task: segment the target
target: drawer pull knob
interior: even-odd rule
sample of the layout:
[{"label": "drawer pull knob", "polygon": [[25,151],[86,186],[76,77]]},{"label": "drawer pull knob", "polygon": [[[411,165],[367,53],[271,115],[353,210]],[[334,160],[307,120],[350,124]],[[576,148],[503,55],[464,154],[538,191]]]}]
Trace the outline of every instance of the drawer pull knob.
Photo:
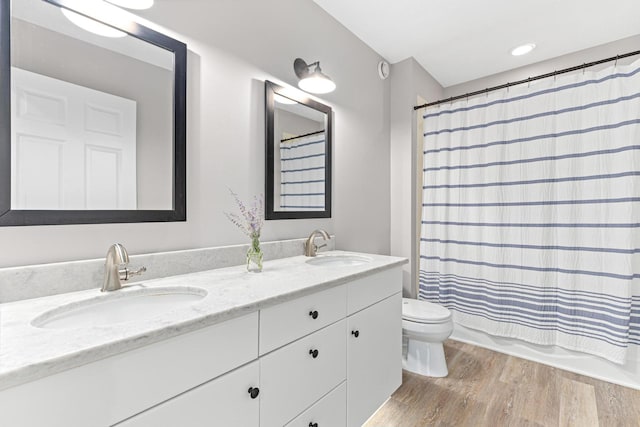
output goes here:
[{"label": "drawer pull knob", "polygon": [[313,317],[311,318],[313,319],[317,319],[318,317],[318,311],[314,310],[309,312],[309,316]]},{"label": "drawer pull knob", "polygon": [[251,398],[254,399],[258,397],[259,393],[259,388],[255,387],[251,387],[248,389],[248,393],[249,393]]},{"label": "drawer pull knob", "polygon": [[351,334],[356,338],[360,337],[359,336],[359,331],[357,330],[353,330],[355,331],[351,331]]},{"label": "drawer pull knob", "polygon": [[312,349],[308,351],[310,352],[309,353],[314,359],[318,357],[319,351],[316,349]]},{"label": "drawer pull knob", "polygon": [[309,427],[318,427],[318,423],[316,423],[310,422],[309,425]]}]

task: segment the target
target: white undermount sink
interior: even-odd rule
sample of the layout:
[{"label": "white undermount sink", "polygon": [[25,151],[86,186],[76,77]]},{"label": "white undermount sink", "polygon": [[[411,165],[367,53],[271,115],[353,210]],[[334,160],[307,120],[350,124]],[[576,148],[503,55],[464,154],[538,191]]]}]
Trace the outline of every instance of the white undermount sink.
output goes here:
[{"label": "white undermount sink", "polygon": [[330,266],[334,267],[347,266],[356,266],[370,263],[372,259],[365,256],[353,254],[327,254],[325,255],[318,255],[306,261],[309,264],[319,266]]},{"label": "white undermount sink", "polygon": [[187,307],[203,299],[207,294],[206,290],[193,287],[160,287],[156,288],[127,289],[110,292],[96,297],[67,304],[45,312],[32,320],[31,325],[39,328],[60,329],[105,326],[124,322],[145,320],[173,310]]}]

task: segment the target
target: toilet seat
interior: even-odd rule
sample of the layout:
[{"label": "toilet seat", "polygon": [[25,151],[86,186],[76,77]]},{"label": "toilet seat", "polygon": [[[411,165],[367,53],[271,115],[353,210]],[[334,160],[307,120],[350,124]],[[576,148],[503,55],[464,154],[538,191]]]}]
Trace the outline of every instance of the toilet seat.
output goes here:
[{"label": "toilet seat", "polygon": [[451,317],[451,312],[445,307],[425,301],[407,298],[403,298],[402,314],[402,318],[411,322],[425,324],[438,324],[447,322]]}]

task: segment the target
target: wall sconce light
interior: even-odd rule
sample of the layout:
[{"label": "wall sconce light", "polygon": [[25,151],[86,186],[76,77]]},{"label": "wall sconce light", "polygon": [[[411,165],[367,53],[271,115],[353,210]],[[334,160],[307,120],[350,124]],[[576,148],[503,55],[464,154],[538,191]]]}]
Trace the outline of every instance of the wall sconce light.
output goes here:
[{"label": "wall sconce light", "polygon": [[[308,64],[300,58],[296,58],[294,62],[294,69],[296,76],[300,79],[298,84],[299,88],[309,93],[322,94],[334,91],[336,87],[335,83],[326,75],[322,72],[318,61],[311,64]],[[311,71],[311,67],[315,67],[315,70]]]}]

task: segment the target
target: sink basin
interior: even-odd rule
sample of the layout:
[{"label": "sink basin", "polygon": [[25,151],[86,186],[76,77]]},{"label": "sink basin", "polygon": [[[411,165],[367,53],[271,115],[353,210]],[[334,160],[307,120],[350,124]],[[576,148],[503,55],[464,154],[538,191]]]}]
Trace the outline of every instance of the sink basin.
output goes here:
[{"label": "sink basin", "polygon": [[151,318],[173,310],[186,307],[203,299],[207,294],[207,290],[191,287],[163,287],[161,288],[146,288],[115,291],[89,299],[75,302],[52,309],[40,315],[31,321],[32,326],[42,328],[59,329],[104,326],[132,321],[138,321]]},{"label": "sink basin", "polygon": [[356,266],[369,263],[373,260],[366,256],[351,254],[331,254],[329,255],[319,255],[306,261],[309,264],[319,266],[329,266],[333,267],[350,266]]}]

